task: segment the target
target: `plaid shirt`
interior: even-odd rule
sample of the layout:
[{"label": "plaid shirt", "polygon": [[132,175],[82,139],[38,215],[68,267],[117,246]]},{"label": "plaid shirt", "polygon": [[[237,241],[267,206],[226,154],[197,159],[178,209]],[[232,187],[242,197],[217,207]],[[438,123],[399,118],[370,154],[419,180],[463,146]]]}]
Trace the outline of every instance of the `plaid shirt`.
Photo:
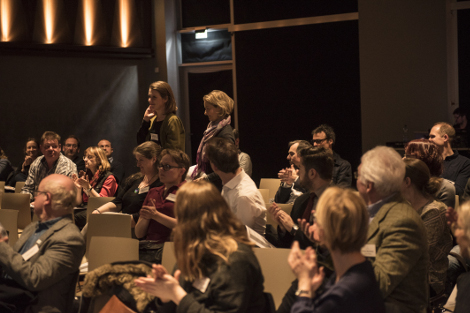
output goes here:
[{"label": "plaid shirt", "polygon": [[23,188],[22,189],[22,193],[30,194],[32,200],[33,198],[33,194],[37,189],[42,179],[49,175],[54,174],[62,174],[72,178],[72,174],[77,174],[77,168],[75,163],[68,158],[61,154],[58,159],[50,170],[47,169],[47,163],[44,156],[38,157],[31,165],[29,171],[28,177]]}]

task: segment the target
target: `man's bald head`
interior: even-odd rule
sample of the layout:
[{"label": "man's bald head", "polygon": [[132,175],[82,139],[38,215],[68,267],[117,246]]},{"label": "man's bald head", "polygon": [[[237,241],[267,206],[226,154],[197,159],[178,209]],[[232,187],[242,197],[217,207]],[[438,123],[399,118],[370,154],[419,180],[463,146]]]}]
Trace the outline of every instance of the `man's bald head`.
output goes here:
[{"label": "man's bald head", "polygon": [[57,174],[53,174],[44,178],[39,185],[38,189],[38,193],[35,200],[35,213],[41,216],[41,220],[45,220],[71,214],[76,201],[76,195],[77,191],[73,182],[70,178],[64,175]]}]

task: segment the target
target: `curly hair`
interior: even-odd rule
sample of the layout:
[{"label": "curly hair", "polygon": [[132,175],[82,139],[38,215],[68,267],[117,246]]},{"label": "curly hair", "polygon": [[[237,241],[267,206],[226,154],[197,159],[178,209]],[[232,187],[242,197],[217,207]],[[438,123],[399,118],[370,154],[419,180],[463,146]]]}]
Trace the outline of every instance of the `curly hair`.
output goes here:
[{"label": "curly hair", "polygon": [[405,158],[414,158],[419,159],[427,165],[432,176],[437,177],[441,175],[443,171],[443,159],[438,147],[436,144],[427,139],[418,139],[408,142],[405,148]]}]

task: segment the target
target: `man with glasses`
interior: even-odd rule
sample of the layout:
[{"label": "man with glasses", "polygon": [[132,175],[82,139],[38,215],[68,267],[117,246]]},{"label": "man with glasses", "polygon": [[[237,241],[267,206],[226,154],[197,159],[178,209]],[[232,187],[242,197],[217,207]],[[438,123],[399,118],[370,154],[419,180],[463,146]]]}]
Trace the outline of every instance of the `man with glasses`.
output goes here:
[{"label": "man with glasses", "polygon": [[265,235],[266,227],[266,208],[263,198],[252,179],[246,174],[239,164],[237,147],[231,142],[226,139],[217,137],[209,140],[206,144],[205,149],[206,155],[214,172],[221,178],[223,186],[222,190],[222,194],[232,211],[239,219],[244,224],[263,236]]},{"label": "man with glasses", "polygon": [[47,131],[41,136],[40,147],[42,154],[44,155],[37,158],[31,165],[29,170],[28,177],[22,190],[22,193],[30,194],[31,199],[33,199],[33,194],[37,189],[42,179],[51,174],[62,174],[71,178],[73,174],[77,174],[77,165],[68,158],[61,154],[60,136],[56,133],[51,131]]},{"label": "man with glasses", "polygon": [[75,163],[77,167],[77,172],[84,171],[85,169],[85,164],[83,159],[79,157],[80,147],[80,141],[77,137],[73,135],[69,135],[66,139],[62,149],[63,154]]},{"label": "man with glasses", "polygon": [[[13,248],[7,243],[8,237],[0,237],[0,267],[3,271],[3,275],[0,275],[0,284],[3,290],[10,286],[10,292],[2,292],[2,300],[9,305],[15,305],[27,312],[73,312],[73,302],[79,266],[85,251],[85,245],[83,237],[72,221],[72,214],[76,196],[76,189],[71,179],[63,175],[53,174],[43,179],[35,193],[34,212],[40,220],[27,226]],[[15,297],[6,298],[12,290],[16,291]],[[25,297],[17,297],[21,292]]]},{"label": "man with glasses", "polygon": [[333,129],[330,125],[323,124],[318,127],[312,131],[312,140],[311,142],[313,146],[318,147],[316,146],[322,147],[328,150],[333,154],[334,164],[332,183],[340,187],[347,188],[351,188],[352,179],[352,175],[351,164],[347,161],[341,158],[337,153],[332,150],[332,148],[336,141],[336,137]]}]

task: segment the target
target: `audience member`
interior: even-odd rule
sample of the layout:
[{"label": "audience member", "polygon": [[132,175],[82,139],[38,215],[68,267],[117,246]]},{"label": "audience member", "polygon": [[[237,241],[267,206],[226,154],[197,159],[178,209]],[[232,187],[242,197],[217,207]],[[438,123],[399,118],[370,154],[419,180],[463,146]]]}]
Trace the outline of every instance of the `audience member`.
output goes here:
[{"label": "audience member", "polygon": [[361,164],[358,168],[357,189],[367,204],[370,217],[370,222],[364,255],[370,259],[386,305],[387,312],[425,312],[428,300],[428,273],[429,255],[425,227],[419,215],[402,197],[400,193],[405,175],[405,165],[398,153],[391,148],[380,146],[366,152],[361,159]]},{"label": "audience member", "polygon": [[267,302],[263,292],[263,276],[257,259],[252,250],[253,244],[247,237],[245,228],[234,215],[221,195],[213,185],[203,181],[188,183],[181,188],[176,197],[175,211],[178,222],[174,230],[174,249],[178,268],[172,277],[162,265],[153,265],[153,277],[141,277],[134,282],[145,291],[157,297],[158,312],[235,312],[254,313],[267,312]]},{"label": "audience member", "polygon": [[[118,185],[115,178],[110,170],[110,165],[103,150],[96,146],[88,147],[84,154],[84,158],[86,165],[86,172],[79,172],[80,176],[74,175],[72,177],[77,189],[77,197],[76,201],[79,206],[87,208],[86,207],[89,197],[113,197],[118,189]],[[87,213],[86,210],[75,210],[75,224],[81,229],[85,226]]]},{"label": "audience member", "polygon": [[105,151],[105,154],[111,166],[111,171],[116,179],[117,182],[120,183],[122,182],[125,175],[125,172],[123,164],[113,158],[112,153],[113,155],[113,150],[111,142],[108,140],[104,139],[100,141],[99,140],[98,147],[99,147]]},{"label": "audience member", "polygon": [[239,132],[237,129],[233,129],[233,133],[235,140],[235,144],[238,150],[238,156],[240,167],[244,170],[247,175],[251,177],[252,175],[252,164],[250,156],[246,153],[241,151],[239,147],[240,140],[239,137]]},{"label": "audience member", "polygon": [[430,172],[425,163],[417,159],[406,158],[404,161],[406,165],[406,170],[405,179],[402,190],[403,197],[411,204],[412,208],[416,210],[423,220],[427,235],[430,263],[429,274],[430,296],[433,297],[444,293],[445,287],[446,275],[448,267],[448,261],[447,256],[452,248],[452,236],[448,227],[445,214],[447,207],[444,203],[435,200],[432,195],[440,188],[440,179],[431,177]]},{"label": "audience member", "polygon": [[[27,226],[13,248],[6,242],[6,237],[0,238],[0,266],[5,275],[0,275],[1,286],[14,286],[32,293],[33,298],[31,302],[17,298],[5,300],[9,306],[14,305],[21,307],[26,307],[26,312],[73,312],[72,306],[78,274],[78,269],[85,251],[84,239],[72,221],[72,213],[76,196],[76,191],[72,180],[63,175],[52,174],[42,180],[37,191],[35,191],[34,212],[40,220]],[[59,154],[60,149],[55,149],[55,153]],[[5,294],[1,294],[4,300]]]},{"label": "audience member", "polygon": [[295,202],[294,201],[306,191],[300,184],[298,173],[300,165],[300,159],[299,152],[304,149],[310,148],[311,146],[307,141],[303,140],[290,141],[288,146],[289,148],[287,159],[290,163],[290,167],[279,171],[278,176],[281,180],[281,184],[276,193],[274,200],[277,203],[286,203],[290,204]]},{"label": "audience member", "polygon": [[[13,171],[13,166],[12,168],[11,163],[8,159],[8,158],[2,148],[0,146],[0,181],[6,181],[8,177]],[[0,191],[1,192],[3,192],[3,190]]]},{"label": "audience member", "polygon": [[15,188],[16,182],[23,182],[27,179],[30,166],[37,157],[41,155],[39,148],[39,142],[34,138],[29,137],[27,140],[26,145],[24,149],[25,157],[24,161],[15,171],[8,180],[7,184]]},{"label": "audience member", "polygon": [[300,161],[299,178],[301,186],[308,191],[296,199],[290,215],[278,207],[274,202],[269,209],[269,213],[278,221],[278,244],[280,247],[289,248],[292,244],[294,240],[298,241],[301,249],[305,248],[312,245],[312,241],[305,235],[303,231],[299,230],[298,221],[302,219],[311,222],[311,212],[316,208],[319,198],[324,191],[331,183],[334,163],[330,152],[322,147],[306,148],[300,151]]},{"label": "audience member", "polygon": [[62,174],[72,178],[72,174],[77,174],[77,167],[72,161],[60,153],[61,146],[60,143],[60,137],[57,133],[50,131],[46,131],[41,138],[40,149],[43,156],[39,157],[31,164],[27,179],[23,188],[22,189],[22,193],[30,194],[31,199],[33,199],[33,194],[37,189],[42,179],[51,174]]},{"label": "audience member", "polygon": [[323,124],[318,127],[312,131],[312,146],[320,146],[326,149],[331,151],[333,154],[334,164],[332,181],[334,185],[336,185],[340,187],[349,188],[351,187],[352,179],[352,175],[351,164],[347,161],[341,158],[337,153],[332,150],[333,146],[336,142],[336,136],[332,127],[325,124]]},{"label": "audience member", "polygon": [[222,183],[219,177],[212,170],[210,164],[205,155],[204,147],[208,140],[214,137],[225,138],[235,144],[235,141],[230,123],[231,123],[231,114],[233,110],[234,101],[225,93],[218,90],[214,90],[203,97],[205,110],[204,114],[208,116],[209,122],[207,128],[204,132],[203,137],[197,150],[196,165],[192,173],[191,178],[194,180],[198,178],[207,176],[205,179],[216,185],[216,186],[220,191],[222,187]]},{"label": "audience member", "polygon": [[315,251],[309,246],[304,254],[300,251],[298,242],[294,242],[288,261],[298,280],[297,298],[291,309],[291,313],[304,312],[320,312],[331,313],[336,312],[385,313],[385,306],[371,264],[361,253],[361,249],[366,242],[369,217],[364,200],[352,190],[332,187],[326,190],[319,199],[312,228],[316,241],[326,246],[332,256],[335,272],[328,280],[324,287],[325,291],[321,295],[317,292],[324,279],[324,268],[318,266]]},{"label": "audience member", "polygon": [[[409,142],[405,147],[405,158],[414,158],[419,159],[425,163],[429,169],[431,176],[435,178],[440,177],[443,171],[443,161],[442,156],[436,144],[426,139],[417,139]],[[447,206],[454,207],[455,203],[455,188],[453,183],[447,179],[441,178],[440,181],[440,188],[435,195],[436,199],[446,204]]]},{"label": "audience member", "polygon": [[145,112],[141,126],[137,134],[137,143],[140,144],[150,140],[155,142],[160,145],[163,149],[177,149],[185,151],[185,132],[183,124],[179,117],[176,115],[177,107],[173,92],[169,84],[163,81],[158,81],[153,83],[149,86],[148,99],[149,105]]},{"label": "audience member", "polygon": [[149,191],[154,188],[159,187],[163,184],[159,181],[159,162],[161,150],[160,146],[154,142],[150,141],[146,141],[135,148],[133,152],[137,162],[137,166],[141,171],[131,176],[125,180],[123,185],[119,189],[117,196],[114,200],[100,207],[92,212],[94,214],[101,214],[107,212],[117,212],[121,211],[125,214],[130,214],[133,216],[132,223],[133,228],[139,219],[139,213],[143,203]]},{"label": "audience member", "polygon": [[244,224],[263,236],[265,235],[266,227],[266,210],[265,203],[262,196],[253,181],[244,171],[239,165],[237,148],[234,144],[226,139],[220,138],[213,138],[207,142],[205,147],[206,155],[214,172],[221,178],[223,186],[222,195],[227,202],[232,211],[240,220]]},{"label": "audience member", "polygon": [[162,254],[163,244],[165,241],[169,241],[172,230],[176,226],[176,221],[174,211],[174,205],[177,191],[185,182],[185,178],[188,171],[190,162],[188,157],[182,150],[164,149],[161,154],[161,160],[159,168],[159,176],[163,186],[154,188],[149,191],[140,211],[140,216],[135,227],[135,235],[139,238],[145,238],[146,241],[140,243],[140,259],[151,262],[160,263]]},{"label": "audience member", "polygon": [[[454,234],[461,251],[461,255],[468,260],[470,259],[470,202],[466,202],[461,205],[458,211],[458,216],[456,221],[453,225]],[[470,311],[470,298],[468,295],[470,291],[470,272],[465,272],[458,277],[457,282],[457,290],[456,305],[454,311],[456,313],[465,313]]]},{"label": "audience member", "polygon": [[62,150],[63,154],[75,163],[77,167],[77,172],[84,171],[85,169],[85,163],[83,159],[84,158],[79,157],[80,147],[80,141],[77,137],[73,135],[69,135],[66,139],[62,148]]},{"label": "audience member", "polygon": [[456,150],[452,150],[452,142],[455,136],[455,129],[447,123],[441,122],[437,122],[432,128],[429,135],[429,140],[435,143],[439,148],[444,161],[444,169],[442,177],[455,183],[456,195],[463,196],[464,188],[470,176],[470,160],[467,158],[459,154]]}]

